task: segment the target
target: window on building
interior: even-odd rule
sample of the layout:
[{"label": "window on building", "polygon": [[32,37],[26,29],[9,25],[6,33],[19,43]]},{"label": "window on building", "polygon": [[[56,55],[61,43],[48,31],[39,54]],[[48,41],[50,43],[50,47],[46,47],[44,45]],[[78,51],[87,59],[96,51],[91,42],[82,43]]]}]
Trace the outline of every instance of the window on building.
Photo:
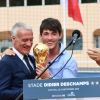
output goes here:
[{"label": "window on building", "polygon": [[96,36],[94,36],[94,47],[99,48],[100,48],[100,35]]},{"label": "window on building", "polygon": [[11,36],[10,31],[2,31],[4,32],[0,32],[0,52],[2,52],[6,49],[10,47],[12,47],[12,43],[10,37],[11,39]]},{"label": "window on building", "polygon": [[94,47],[99,48],[100,48],[100,29],[96,29],[94,32],[94,39],[93,44],[94,42]]},{"label": "window on building", "polygon": [[9,0],[9,5],[12,6],[24,6],[24,0]]},{"label": "window on building", "polygon": [[60,0],[45,0],[45,5],[51,5],[60,4]]},{"label": "window on building", "polygon": [[6,40],[1,40],[0,43],[1,44],[0,49],[1,49],[0,52],[2,52],[8,48],[12,46],[12,41],[9,39],[4,39]]},{"label": "window on building", "polygon": [[[74,47],[74,50],[82,50],[83,48],[83,43],[82,34],[77,40]],[[72,39],[72,34],[73,30],[67,30],[66,45],[68,45]],[[72,44],[68,49],[68,50],[72,50]]]},{"label": "window on building", "polygon": [[27,0],[27,4],[28,6],[37,5],[42,5],[42,0]]},{"label": "window on building", "polygon": [[96,3],[98,1],[96,0],[83,0],[80,2],[85,3]]},{"label": "window on building", "polygon": [[0,0],[0,7],[6,7],[6,0]]}]

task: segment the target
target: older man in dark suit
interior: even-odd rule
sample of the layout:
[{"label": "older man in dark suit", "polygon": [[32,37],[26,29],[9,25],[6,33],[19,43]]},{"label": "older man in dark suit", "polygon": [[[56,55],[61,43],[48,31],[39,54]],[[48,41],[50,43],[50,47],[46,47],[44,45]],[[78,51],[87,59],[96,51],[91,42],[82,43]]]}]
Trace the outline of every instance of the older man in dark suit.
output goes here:
[{"label": "older man in dark suit", "polygon": [[15,100],[16,97],[21,93],[22,93],[23,89],[22,90],[23,84],[23,80],[26,79],[33,79],[35,78],[37,74],[36,73],[36,68],[34,60],[34,58],[30,55],[29,54],[31,48],[33,43],[33,33],[31,27],[26,25],[27,24],[21,23],[16,23],[13,27],[11,31],[12,35],[12,40],[13,48],[12,48],[16,55],[15,56],[11,56],[5,55],[0,61],[0,100]]}]

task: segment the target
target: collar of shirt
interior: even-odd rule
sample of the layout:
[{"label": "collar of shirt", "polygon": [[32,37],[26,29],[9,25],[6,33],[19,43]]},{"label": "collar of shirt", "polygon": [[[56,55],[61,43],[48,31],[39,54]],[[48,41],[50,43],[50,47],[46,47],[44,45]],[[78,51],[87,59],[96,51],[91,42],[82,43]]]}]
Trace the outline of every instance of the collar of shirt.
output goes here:
[{"label": "collar of shirt", "polygon": [[23,59],[23,55],[13,47],[12,50],[13,48],[13,50],[22,61]]},{"label": "collar of shirt", "polygon": [[[65,48],[64,46],[63,43],[58,44],[60,45],[60,54]],[[65,50],[62,54],[66,53],[68,51]]]},{"label": "collar of shirt", "polygon": [[[23,62],[26,66],[28,69],[29,71],[29,69],[26,63],[23,58],[24,58],[24,54],[23,56],[20,52],[18,52],[14,47],[12,48],[13,50],[17,55]],[[33,69],[34,69],[34,67],[29,58],[29,61]]]}]

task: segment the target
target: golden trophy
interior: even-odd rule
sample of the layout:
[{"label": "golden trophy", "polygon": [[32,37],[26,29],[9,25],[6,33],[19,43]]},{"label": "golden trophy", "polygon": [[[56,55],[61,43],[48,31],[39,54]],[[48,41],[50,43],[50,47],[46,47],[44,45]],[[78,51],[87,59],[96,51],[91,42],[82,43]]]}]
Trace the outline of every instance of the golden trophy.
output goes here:
[{"label": "golden trophy", "polygon": [[39,43],[35,45],[33,49],[34,56],[36,61],[36,66],[39,65],[44,65],[46,63],[47,57],[49,53],[49,49],[47,45],[42,43]]}]

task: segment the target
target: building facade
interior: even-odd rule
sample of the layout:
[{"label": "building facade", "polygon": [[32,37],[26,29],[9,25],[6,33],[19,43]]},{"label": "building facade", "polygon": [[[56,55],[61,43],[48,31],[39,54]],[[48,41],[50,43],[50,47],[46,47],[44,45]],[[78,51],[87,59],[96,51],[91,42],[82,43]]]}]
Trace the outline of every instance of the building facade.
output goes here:
[{"label": "building facade", "polygon": [[[2,51],[6,48],[11,46],[10,31],[13,25],[17,22],[23,22],[28,24],[32,26],[33,27],[34,37],[34,43],[32,44],[35,44],[39,42],[39,27],[41,23],[42,20],[49,17],[53,17],[59,19],[63,27],[63,29],[66,28],[66,37],[63,38],[65,38],[67,43],[66,42],[66,46],[67,44],[70,40],[73,30],[79,30],[81,33],[81,38],[80,36],[79,41],[76,45],[73,56],[75,57],[78,63],[79,70],[89,70],[89,71],[93,69],[93,71],[99,71],[100,67],[92,60],[88,57],[87,52],[88,48],[93,48],[95,47],[100,48],[100,14],[99,9],[100,11],[100,5],[99,0],[96,0],[99,2],[91,3],[81,3],[79,4],[82,17],[83,21],[83,24],[80,23],[75,21],[67,15],[67,8],[65,12],[66,12],[65,18],[66,20],[65,25],[66,27],[63,26],[64,19],[63,15],[63,6],[61,5],[59,0],[54,0],[57,1],[53,4],[52,2],[43,2],[45,0],[40,0],[41,2],[35,2],[36,5],[34,5],[34,2],[31,2],[32,0],[18,0],[21,1],[20,3],[16,2],[10,3],[11,1],[15,1],[13,0],[3,0],[7,3],[6,4],[2,3],[0,3],[0,43],[0,50]],[[69,52],[71,52],[71,48],[70,47]],[[1,0],[0,0],[0,2],[3,1]],[[29,4],[28,1],[30,1],[30,2]],[[79,0],[81,2],[83,1],[81,0],[81,1]],[[32,50],[31,51],[32,53]]]}]

